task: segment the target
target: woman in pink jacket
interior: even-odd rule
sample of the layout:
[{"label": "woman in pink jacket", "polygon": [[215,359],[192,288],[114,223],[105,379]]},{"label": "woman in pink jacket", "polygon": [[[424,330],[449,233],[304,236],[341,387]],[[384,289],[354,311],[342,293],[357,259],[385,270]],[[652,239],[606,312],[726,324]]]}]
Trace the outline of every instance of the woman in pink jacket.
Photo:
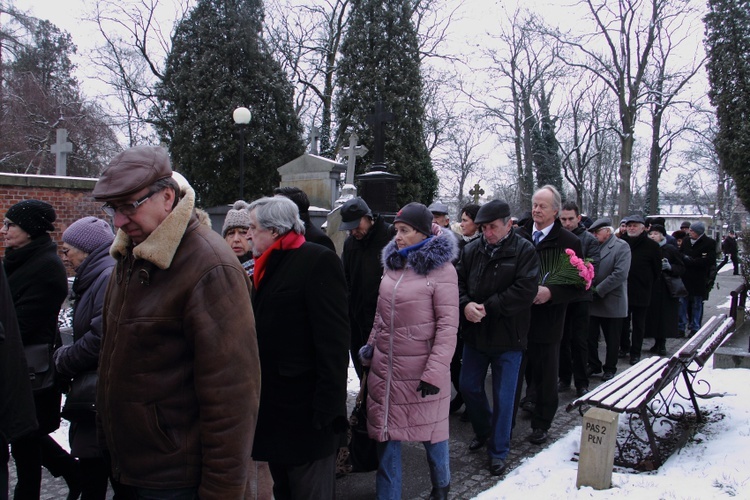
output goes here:
[{"label": "woman in pink jacket", "polygon": [[458,299],[457,276],[451,261],[457,257],[456,238],[439,233],[437,237],[432,234],[432,215],[423,204],[411,203],[401,209],[395,217],[396,236],[383,250],[382,258],[385,272],[380,285],[376,316],[368,342],[359,352],[365,366],[369,364],[367,413],[369,435],[378,441],[379,468],[376,479],[377,498],[391,500],[401,499],[401,441],[420,441],[425,445],[433,485],[430,499],[447,499],[450,483],[449,453],[448,446],[449,428],[448,423],[451,388],[449,367],[455,347],[458,322]]}]

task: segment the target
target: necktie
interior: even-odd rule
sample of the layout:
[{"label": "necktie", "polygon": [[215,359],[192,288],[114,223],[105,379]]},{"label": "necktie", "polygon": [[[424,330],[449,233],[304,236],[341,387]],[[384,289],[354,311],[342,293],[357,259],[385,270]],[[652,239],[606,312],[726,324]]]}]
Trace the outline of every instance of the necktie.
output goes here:
[{"label": "necktie", "polygon": [[539,244],[541,237],[543,234],[543,232],[538,230],[536,231],[534,231],[532,236],[533,238],[534,245],[536,246]]}]

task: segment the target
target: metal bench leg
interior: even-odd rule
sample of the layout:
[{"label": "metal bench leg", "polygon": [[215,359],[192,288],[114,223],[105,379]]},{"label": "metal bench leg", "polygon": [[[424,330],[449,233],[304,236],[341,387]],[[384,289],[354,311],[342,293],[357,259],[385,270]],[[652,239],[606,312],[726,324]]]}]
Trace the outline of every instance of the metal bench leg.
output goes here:
[{"label": "metal bench leg", "polygon": [[697,422],[702,424],[703,420],[703,417],[700,409],[698,405],[694,390],[693,390],[691,381],[686,370],[683,370],[682,373],[684,379],[696,414]]},{"label": "metal bench leg", "polygon": [[661,465],[661,459],[659,451],[657,445],[656,438],[649,417],[647,409],[645,407],[640,410],[640,415],[644,425],[649,441],[652,452],[654,459],[657,464]]}]

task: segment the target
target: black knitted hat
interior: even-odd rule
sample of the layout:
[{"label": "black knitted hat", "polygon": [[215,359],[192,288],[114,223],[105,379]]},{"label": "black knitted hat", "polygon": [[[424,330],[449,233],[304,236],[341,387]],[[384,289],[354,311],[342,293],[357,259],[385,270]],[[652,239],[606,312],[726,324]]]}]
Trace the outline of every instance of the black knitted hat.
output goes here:
[{"label": "black knitted hat", "polygon": [[37,200],[24,200],[12,206],[7,212],[5,217],[10,221],[16,224],[27,233],[33,239],[54,230],[53,222],[56,220],[56,214],[54,208],[49,204],[45,202]]}]

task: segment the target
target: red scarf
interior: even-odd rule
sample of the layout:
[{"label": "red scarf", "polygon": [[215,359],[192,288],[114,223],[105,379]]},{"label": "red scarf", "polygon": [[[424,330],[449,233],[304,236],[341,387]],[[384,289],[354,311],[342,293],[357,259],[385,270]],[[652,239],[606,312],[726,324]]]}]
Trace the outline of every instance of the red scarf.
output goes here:
[{"label": "red scarf", "polygon": [[265,252],[255,259],[255,264],[253,278],[253,282],[256,290],[259,290],[259,286],[264,274],[267,261],[271,253],[276,250],[286,250],[297,249],[306,241],[304,235],[291,231],[286,234],[275,241]]}]

